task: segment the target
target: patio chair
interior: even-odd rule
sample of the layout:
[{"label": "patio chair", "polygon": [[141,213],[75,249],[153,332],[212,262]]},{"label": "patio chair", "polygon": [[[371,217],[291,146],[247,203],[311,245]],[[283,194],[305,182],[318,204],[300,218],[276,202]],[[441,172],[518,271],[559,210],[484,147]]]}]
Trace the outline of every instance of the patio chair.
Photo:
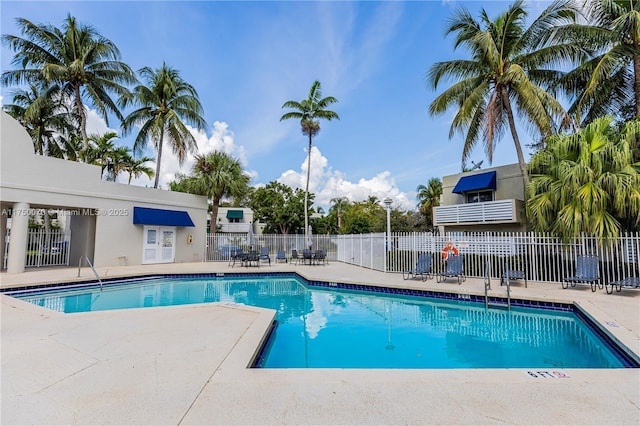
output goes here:
[{"label": "patio chair", "polygon": [[[612,294],[615,287],[617,293],[621,291],[622,287],[640,288],[640,277],[628,277],[623,279],[611,282],[610,284],[605,283],[605,287],[608,294]],[[611,287],[609,290],[609,284]]]},{"label": "patio chair", "polygon": [[275,262],[282,262],[287,263],[288,261],[287,257],[286,256],[286,252],[283,250],[278,250],[275,258]]},{"label": "patio chair", "polygon": [[299,253],[298,253],[297,249],[292,249],[291,252],[291,263],[295,262],[297,264],[299,260],[303,259],[302,255]]},{"label": "patio chair", "polygon": [[247,253],[244,253],[242,249],[238,248],[237,250],[232,250],[230,251],[229,264],[231,267],[235,266],[236,261],[239,261],[242,267],[244,264]]},{"label": "patio chair", "polygon": [[317,249],[313,255],[313,261],[317,264],[323,264],[324,266],[326,259],[326,252],[321,249]]},{"label": "patio chair", "polygon": [[267,247],[261,247],[259,257],[259,261],[268,261],[270,267],[271,263],[271,259],[269,253],[269,248]]},{"label": "patio chair", "polygon": [[575,274],[572,276],[564,278],[562,282],[562,286],[565,290],[568,286],[574,287],[578,284],[590,284],[592,292],[596,292],[596,285],[603,289],[603,284],[599,283],[599,260],[597,255],[579,255],[576,259],[576,265]]},{"label": "patio chair", "polygon": [[422,253],[418,255],[418,259],[415,268],[410,270],[403,271],[403,277],[405,280],[412,279],[419,277],[425,282],[427,278],[431,279],[433,276],[431,271],[432,263],[432,255],[427,253]]},{"label": "patio chair", "polygon": [[306,264],[307,259],[308,260],[310,265],[314,264],[313,263],[313,257],[314,259],[313,252],[309,249],[304,249],[302,258],[303,260],[303,264]]},{"label": "patio chair", "polygon": [[500,285],[503,286],[507,280],[511,281],[516,280],[523,280],[526,288],[527,288],[527,280],[526,275],[524,271],[510,269],[506,269],[503,273],[500,278]]},{"label": "patio chair", "polygon": [[247,253],[244,257],[244,266],[248,267],[249,266],[259,266],[260,258],[260,256],[258,252],[254,250],[252,250]]},{"label": "patio chair", "polygon": [[444,272],[435,273],[437,282],[442,282],[447,279],[451,277],[456,277],[459,285],[466,280],[463,270],[463,257],[462,253],[457,255],[451,255],[447,258]]}]

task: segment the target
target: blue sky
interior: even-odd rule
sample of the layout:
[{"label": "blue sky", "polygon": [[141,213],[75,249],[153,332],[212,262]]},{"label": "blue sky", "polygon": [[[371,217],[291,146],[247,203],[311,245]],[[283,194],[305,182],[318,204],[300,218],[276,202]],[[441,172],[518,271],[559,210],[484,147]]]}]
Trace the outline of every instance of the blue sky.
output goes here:
[{"label": "blue sky", "polygon": [[[500,1],[327,2],[136,1],[1,1],[0,8],[2,34],[20,35],[14,22],[17,17],[60,26],[68,13],[95,28],[119,47],[123,60],[136,70],[146,66],[158,68],[164,62],[180,71],[183,78],[195,87],[203,104],[208,129],[197,135],[200,152],[223,150],[240,159],[255,186],[277,180],[291,186],[305,188],[307,140],[295,120],[280,122],[283,102],[305,98],[314,79],[321,81],[324,96],[332,95],[340,101],[331,108],[340,115],[340,121],[322,122],[312,150],[310,190],[316,194],[316,204],[327,210],[333,197],[345,196],[352,201],[361,201],[372,195],[379,198],[392,197],[395,208],[414,209],[416,187],[434,177],[457,173],[461,170],[462,136],[449,140],[448,133],[454,110],[436,118],[428,116],[428,104],[447,86],[446,82],[436,92],[426,85],[425,74],[434,62],[466,57],[465,51],[453,51],[453,37],[444,38],[445,21],[457,6],[467,7],[476,18],[482,6],[494,17],[511,3]],[[518,162],[509,134],[498,143],[494,156],[493,166]],[[169,182],[176,171],[190,172],[191,159],[181,169],[166,149],[163,153],[161,183]],[[89,131],[104,132],[108,126],[92,112]],[[13,53],[2,45],[1,70],[9,69]],[[528,2],[530,16],[536,16],[549,2]],[[476,162],[484,160],[483,168],[490,167],[480,144],[471,158]],[[2,88],[3,103],[11,102],[7,88]],[[118,131],[119,121],[110,119],[108,127]],[[531,142],[529,134],[520,133],[523,145]],[[118,143],[131,146],[133,137],[122,138]],[[141,179],[134,183],[151,186],[150,181]],[[155,151],[149,150],[148,155],[155,158]]]}]

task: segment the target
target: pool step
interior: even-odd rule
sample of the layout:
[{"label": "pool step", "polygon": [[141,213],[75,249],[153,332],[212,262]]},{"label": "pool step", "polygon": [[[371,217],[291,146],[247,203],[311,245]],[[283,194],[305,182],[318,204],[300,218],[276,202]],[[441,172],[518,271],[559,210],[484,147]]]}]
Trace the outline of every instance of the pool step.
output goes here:
[{"label": "pool step", "polygon": [[508,303],[500,303],[492,302],[487,304],[487,308],[499,309],[506,310],[510,310],[510,307]]}]

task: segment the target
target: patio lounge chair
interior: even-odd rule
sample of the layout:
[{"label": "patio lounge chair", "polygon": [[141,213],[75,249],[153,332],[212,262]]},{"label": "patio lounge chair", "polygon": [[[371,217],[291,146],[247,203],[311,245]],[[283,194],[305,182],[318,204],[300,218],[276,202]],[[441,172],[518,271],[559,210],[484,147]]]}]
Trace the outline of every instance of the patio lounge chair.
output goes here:
[{"label": "patio lounge chair", "polygon": [[575,287],[578,283],[583,284],[590,284],[592,292],[596,292],[596,286],[603,287],[603,284],[598,284],[599,278],[599,260],[597,255],[579,255],[576,259],[576,264],[575,275],[563,279],[562,286],[565,290],[568,286]]},{"label": "patio lounge chair", "polygon": [[283,250],[278,250],[275,259],[276,263],[278,262],[282,262],[287,263],[288,261],[287,257],[286,256],[286,252]]},{"label": "patio lounge chair", "polygon": [[[628,277],[623,279],[612,282],[608,284],[605,283],[605,287],[608,294],[612,294],[615,287],[617,293],[621,291],[622,287],[640,288],[640,277]],[[609,290],[609,284],[611,287]]]},{"label": "patio lounge chair", "polygon": [[259,257],[259,261],[268,261],[270,267],[271,263],[271,260],[268,247],[261,247]]},{"label": "patio lounge chair", "polygon": [[403,271],[403,277],[405,280],[417,278],[419,276],[424,282],[428,278],[433,278],[431,270],[432,264],[432,254],[422,253],[418,255],[418,259],[415,268],[411,270]]},{"label": "patio lounge chair", "polygon": [[463,257],[462,253],[457,255],[450,255],[446,261],[445,270],[441,272],[435,274],[436,276],[437,282],[442,282],[450,277],[456,277],[459,284],[466,279],[463,272]]}]

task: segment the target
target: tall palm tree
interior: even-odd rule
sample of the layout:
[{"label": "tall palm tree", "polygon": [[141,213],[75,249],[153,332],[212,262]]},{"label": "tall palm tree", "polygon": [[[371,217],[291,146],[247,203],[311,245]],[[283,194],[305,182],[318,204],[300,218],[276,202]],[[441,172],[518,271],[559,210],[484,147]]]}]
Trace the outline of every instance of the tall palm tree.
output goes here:
[{"label": "tall palm tree", "polygon": [[612,123],[614,117],[608,116],[597,119],[575,134],[558,134],[551,137],[546,147],[534,155],[529,166],[532,178],[529,188],[529,198],[526,205],[528,219],[533,229],[539,231],[551,231],[568,239],[585,233],[602,238],[615,237],[623,230],[639,229],[640,223],[640,167],[633,163],[631,146],[640,135],[640,125],[637,121],[628,123],[621,133]]},{"label": "tall palm tree", "polygon": [[205,195],[210,198],[212,203],[210,234],[214,235],[216,230],[216,220],[221,199],[226,198],[241,197],[248,189],[250,177],[244,173],[241,164],[238,160],[223,152],[217,151],[208,154],[196,156],[192,175],[187,186],[190,192]]},{"label": "tall palm tree", "polygon": [[309,218],[308,217],[308,200],[310,173],[311,157],[312,139],[319,133],[320,129],[319,119],[325,119],[329,121],[333,119],[340,119],[337,113],[326,108],[331,105],[338,102],[333,96],[322,97],[321,83],[317,80],[312,84],[308,97],[298,102],[291,100],[284,103],[282,108],[288,108],[294,110],[286,113],[280,118],[280,122],[287,119],[300,119],[302,133],[308,136],[307,176],[305,190],[305,241],[308,241]]},{"label": "tall palm tree", "polygon": [[181,78],[179,71],[163,63],[162,67],[155,69],[148,67],[143,68],[138,72],[146,85],[142,84],[135,87],[131,95],[121,97],[120,104],[123,108],[130,104],[140,107],[132,112],[122,121],[123,134],[127,134],[136,126],[141,127],[135,140],[133,150],[136,155],[141,155],[150,140],[153,140],[157,153],[156,168],[154,188],[158,188],[163,147],[165,140],[169,143],[171,149],[177,156],[180,166],[184,163],[187,153],[197,153],[197,145],[194,137],[186,126],[185,122],[201,130],[205,130],[206,122],[202,117],[203,109],[194,87]]},{"label": "tall palm tree", "polygon": [[421,184],[417,186],[416,191],[417,193],[416,198],[418,202],[417,206],[421,213],[428,218],[432,218],[432,208],[440,205],[440,197],[443,191],[442,187],[442,183],[439,178],[434,177],[429,180],[426,186]]},{"label": "tall palm tree", "polygon": [[349,204],[348,198],[344,197],[331,198],[330,202],[332,205],[332,209],[336,209],[337,215],[337,219],[338,233],[341,233],[342,227],[342,212]]},{"label": "tall palm tree", "polygon": [[74,128],[73,123],[70,119],[69,112],[57,86],[31,83],[27,88],[13,90],[13,104],[3,105],[4,110],[18,121],[27,131],[33,140],[35,153],[60,158],[64,156],[64,137],[72,132]]},{"label": "tall palm tree", "polygon": [[128,92],[126,85],[135,83],[137,79],[129,66],[120,61],[120,52],[113,42],[99,34],[93,27],[78,23],[74,17],[68,15],[60,29],[49,24],[35,24],[25,18],[17,18],[16,22],[23,37],[11,35],[2,35],[2,41],[16,53],[11,64],[20,68],[3,72],[1,79],[3,85],[17,85],[36,82],[43,78],[48,82],[58,84],[61,90],[73,100],[76,113],[80,119],[79,129],[82,137],[83,149],[87,149],[89,144],[86,129],[87,116],[82,100],[88,101],[101,115],[108,125],[108,112],[114,113],[120,120],[123,116],[110,96],[109,91],[122,96]]},{"label": "tall palm tree", "polygon": [[515,121],[515,113],[519,114],[530,129],[544,137],[551,135],[557,129],[559,124],[568,124],[568,116],[561,105],[546,89],[563,73],[545,68],[564,62],[569,64],[583,59],[587,53],[576,41],[556,42],[565,38],[561,35],[568,32],[577,12],[570,0],[561,0],[553,3],[526,28],[527,13],[521,1],[517,1],[494,20],[490,20],[485,10],[481,10],[480,21],[475,21],[466,9],[461,8],[452,16],[446,30],[446,34],[456,33],[455,47],[463,46],[470,51],[471,59],[440,62],[433,65],[428,72],[428,80],[435,90],[442,78],[447,77],[457,82],[436,97],[429,107],[430,115],[440,115],[453,106],[457,111],[450,128],[450,139],[457,131],[465,135],[462,157],[463,166],[478,141],[482,140],[488,160],[492,161],[495,146],[508,126],[513,139],[525,185],[527,181],[526,165]]},{"label": "tall palm tree", "polygon": [[633,106],[633,115],[640,116],[640,2],[636,0],[584,0],[590,25],[578,28],[584,30],[578,35],[586,42],[591,44],[597,52],[594,56],[566,75],[560,82],[560,86],[574,96],[574,102],[570,109],[582,123],[588,123],[605,114],[619,115],[620,111]]},{"label": "tall palm tree", "polygon": [[144,157],[137,159],[131,156],[130,156],[124,166],[124,171],[129,174],[128,181],[129,186],[133,178],[138,178],[144,174],[150,179],[154,176],[154,170],[150,167],[145,164],[154,160],[149,157]]}]

